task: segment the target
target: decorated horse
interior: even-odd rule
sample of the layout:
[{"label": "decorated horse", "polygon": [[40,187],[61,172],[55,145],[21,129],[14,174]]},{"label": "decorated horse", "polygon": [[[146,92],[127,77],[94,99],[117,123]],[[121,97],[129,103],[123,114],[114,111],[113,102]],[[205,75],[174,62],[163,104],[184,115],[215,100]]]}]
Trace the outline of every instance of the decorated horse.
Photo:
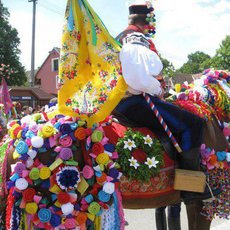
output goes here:
[{"label": "decorated horse", "polygon": [[[2,221],[6,229],[35,229],[39,228],[50,229],[72,229],[77,227],[81,229],[124,229],[124,219],[123,208],[139,209],[148,208],[154,208],[181,202],[180,192],[173,189],[174,171],[177,163],[168,156],[163,146],[153,133],[145,128],[136,128],[134,124],[128,124],[128,121],[119,121],[113,117],[109,117],[89,128],[86,123],[78,117],[74,118],[60,114],[56,111],[51,113],[43,113],[25,117],[19,121],[15,120],[8,124],[8,134],[2,142],[1,153],[5,158],[2,167],[2,177],[3,185],[1,189],[2,200],[1,205],[6,201],[6,206],[2,207]],[[211,221],[215,214],[225,218],[229,216],[228,204],[229,194],[229,154],[225,151],[229,146],[216,118],[210,118],[206,124],[204,135],[204,143],[207,147],[201,146],[201,157],[203,166],[209,179],[210,187],[221,186],[223,192],[214,200],[203,205],[199,200],[186,205],[187,209],[190,229],[209,229]],[[188,95],[192,93],[193,88],[184,93]],[[179,93],[174,103],[178,103]],[[228,111],[224,109],[221,115]],[[201,113],[202,116],[210,114]],[[203,216],[205,213],[209,220]],[[219,103],[218,99],[214,104]],[[200,211],[204,212],[200,216]]]},{"label": "decorated horse", "polygon": [[[122,78],[118,58],[119,45],[108,33],[98,17],[86,1],[73,1],[68,1],[66,16],[66,24],[64,28],[62,53],[60,67],[60,84],[58,110],[51,112],[34,114],[8,123],[8,133],[2,141],[0,152],[4,157],[1,167],[2,184],[0,192],[1,198],[1,223],[4,229],[124,229],[125,220],[123,208],[141,209],[146,208],[155,208],[181,202],[180,191],[174,190],[174,173],[177,163],[175,156],[175,149],[171,151],[170,143],[161,142],[153,131],[136,125],[113,113],[113,116],[107,116],[123,96],[127,87]],[[227,121],[229,114],[229,106],[224,102],[228,97],[228,76],[227,72],[225,82],[222,76],[225,72],[208,70],[201,79],[212,79],[220,90],[210,90],[212,83],[206,80],[205,84],[199,86],[211,93],[210,98],[203,96],[196,97],[198,90],[190,85],[182,92],[177,91],[170,100],[179,106],[207,119],[201,149],[201,157],[203,169],[207,175],[207,181],[211,190],[220,187],[222,191],[217,198],[204,205],[200,200],[186,204],[189,222],[189,229],[209,229],[212,218],[217,215],[228,219],[229,211],[226,200],[229,200],[229,160],[228,143],[217,120]],[[204,104],[210,102],[210,106],[205,108]]]}]

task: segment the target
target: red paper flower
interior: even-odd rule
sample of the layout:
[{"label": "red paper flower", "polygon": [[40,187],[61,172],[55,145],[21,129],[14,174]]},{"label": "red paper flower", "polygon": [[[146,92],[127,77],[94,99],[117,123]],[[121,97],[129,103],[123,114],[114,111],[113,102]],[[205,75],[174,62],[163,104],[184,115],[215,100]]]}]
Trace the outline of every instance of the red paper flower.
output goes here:
[{"label": "red paper flower", "polygon": [[35,189],[31,188],[29,188],[25,190],[22,195],[23,195],[23,198],[25,202],[32,202],[34,197],[36,194],[36,193]]},{"label": "red paper flower", "polygon": [[60,192],[57,197],[58,198],[58,202],[61,204],[65,204],[69,202],[70,202],[70,195],[68,193],[64,192]]},{"label": "red paper flower", "polygon": [[99,154],[104,152],[104,148],[102,144],[99,142],[98,142],[94,144],[92,148],[93,155],[94,153],[96,156],[99,155]]},{"label": "red paper flower", "polygon": [[144,163],[147,159],[147,154],[141,149],[137,149],[132,152],[132,156],[140,163]]}]

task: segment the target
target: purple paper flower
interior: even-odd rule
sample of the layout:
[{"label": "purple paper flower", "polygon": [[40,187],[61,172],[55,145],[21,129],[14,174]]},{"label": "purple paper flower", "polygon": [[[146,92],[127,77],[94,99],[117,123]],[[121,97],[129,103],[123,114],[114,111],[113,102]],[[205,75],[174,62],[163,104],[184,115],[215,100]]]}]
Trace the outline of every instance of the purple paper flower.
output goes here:
[{"label": "purple paper flower", "polygon": [[63,135],[71,133],[72,131],[70,124],[65,123],[63,124],[59,127],[59,130]]}]

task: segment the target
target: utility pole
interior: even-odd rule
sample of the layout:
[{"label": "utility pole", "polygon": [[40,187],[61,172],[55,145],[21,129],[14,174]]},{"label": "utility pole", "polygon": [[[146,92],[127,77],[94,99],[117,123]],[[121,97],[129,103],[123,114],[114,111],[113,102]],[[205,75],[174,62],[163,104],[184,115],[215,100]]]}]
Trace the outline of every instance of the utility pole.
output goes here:
[{"label": "utility pole", "polygon": [[35,29],[36,13],[36,4],[37,0],[28,0],[28,2],[33,2],[33,13],[32,30],[32,40],[31,57],[31,68],[30,83],[30,87],[33,87],[34,85],[34,80],[35,72],[34,68],[35,58]]}]

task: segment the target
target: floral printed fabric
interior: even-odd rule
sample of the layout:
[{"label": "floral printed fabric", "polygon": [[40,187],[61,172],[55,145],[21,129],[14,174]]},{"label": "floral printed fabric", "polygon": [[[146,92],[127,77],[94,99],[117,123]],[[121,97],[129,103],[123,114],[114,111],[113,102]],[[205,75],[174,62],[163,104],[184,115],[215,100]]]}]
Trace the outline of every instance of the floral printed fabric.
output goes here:
[{"label": "floral printed fabric", "polygon": [[61,51],[59,75],[59,84],[58,103],[59,111],[64,114],[76,117],[80,116],[82,120],[86,120],[89,126],[104,119],[115,107],[124,95],[127,87],[125,82],[121,74],[121,68],[118,56],[120,47],[116,40],[108,32],[100,19],[90,6],[86,0],[69,0],[67,4],[67,8],[65,17],[66,21],[63,31],[62,46]]}]

